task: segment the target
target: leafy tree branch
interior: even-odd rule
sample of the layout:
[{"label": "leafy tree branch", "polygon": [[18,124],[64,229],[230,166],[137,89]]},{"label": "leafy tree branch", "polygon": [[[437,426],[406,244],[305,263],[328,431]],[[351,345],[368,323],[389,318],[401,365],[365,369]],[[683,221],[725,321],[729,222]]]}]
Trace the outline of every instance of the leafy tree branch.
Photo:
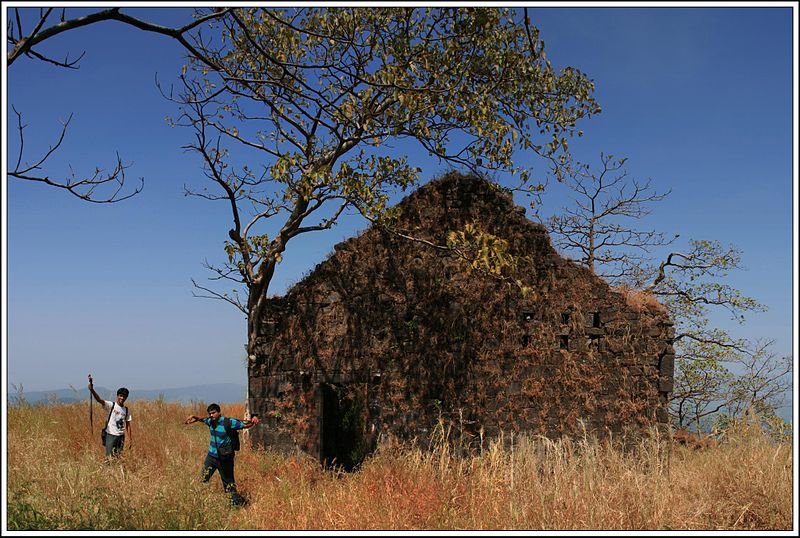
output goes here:
[{"label": "leafy tree branch", "polygon": [[386,147],[391,141],[408,140],[439,160],[481,174],[499,171],[514,173],[525,185],[531,172],[515,166],[511,153],[520,148],[535,152],[554,171],[560,170],[577,122],[598,112],[591,82],[577,69],[567,68],[557,73],[543,57],[532,53],[533,27],[522,28],[512,10],[477,8],[408,8],[371,9],[295,8],[286,9],[236,8],[220,21],[223,39],[215,45],[197,44],[202,57],[188,62],[178,92],[163,92],[182,107],[173,124],[191,129],[195,140],[185,148],[198,154],[215,191],[187,189],[188,193],[223,202],[230,208],[231,227],[225,247],[229,268],[238,271],[247,293],[248,345],[252,351],[270,283],[289,241],[299,235],[331,228],[346,211],[353,210],[372,220],[379,220],[387,213],[389,196],[418,182],[419,169]]}]

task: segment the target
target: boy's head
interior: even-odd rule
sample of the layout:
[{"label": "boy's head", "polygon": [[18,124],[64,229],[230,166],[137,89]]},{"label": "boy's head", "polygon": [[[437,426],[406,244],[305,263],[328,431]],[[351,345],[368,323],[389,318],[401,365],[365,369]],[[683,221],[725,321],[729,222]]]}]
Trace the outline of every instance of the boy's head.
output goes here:
[{"label": "boy's head", "polygon": [[219,416],[221,412],[221,409],[219,405],[215,403],[212,403],[207,407],[207,411],[210,418],[214,420],[218,419]]},{"label": "boy's head", "polygon": [[124,387],[122,387],[118,389],[117,394],[117,400],[119,404],[122,404],[128,398],[129,394],[129,390]]}]

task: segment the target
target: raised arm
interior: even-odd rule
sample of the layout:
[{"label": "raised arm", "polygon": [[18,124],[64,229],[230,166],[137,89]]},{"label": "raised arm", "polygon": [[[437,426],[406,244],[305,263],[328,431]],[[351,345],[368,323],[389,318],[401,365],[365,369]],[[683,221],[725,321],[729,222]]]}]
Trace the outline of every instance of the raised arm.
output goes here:
[{"label": "raised arm", "polygon": [[99,396],[96,392],[93,387],[93,381],[91,376],[89,376],[89,383],[88,387],[90,392],[96,400],[96,401],[102,405],[106,404],[105,403],[105,400]]}]

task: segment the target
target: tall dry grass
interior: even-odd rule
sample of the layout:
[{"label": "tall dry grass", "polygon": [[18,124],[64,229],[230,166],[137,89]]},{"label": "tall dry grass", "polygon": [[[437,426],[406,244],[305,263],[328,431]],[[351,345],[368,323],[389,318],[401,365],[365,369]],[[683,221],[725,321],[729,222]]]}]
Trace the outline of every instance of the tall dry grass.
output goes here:
[{"label": "tall dry grass", "polygon": [[[253,530],[369,530],[406,529],[635,530],[790,530],[792,526],[792,446],[773,442],[755,426],[742,427],[717,448],[697,451],[677,446],[672,449],[668,463],[664,457],[664,440],[652,439],[627,452],[592,440],[563,441],[518,437],[487,443],[482,453],[467,458],[455,456],[443,441],[428,451],[399,447],[379,449],[357,472],[346,474],[322,470],[317,463],[304,456],[288,457],[244,446],[236,459],[237,484],[251,504],[241,509],[229,508],[218,477],[203,485],[198,476],[208,442],[208,429],[202,425],[182,425],[185,415],[205,413],[205,405],[192,406],[157,402],[131,402],[134,428],[132,447],[118,463],[105,464],[95,418],[95,431],[89,434],[87,403],[47,407],[10,407],[8,413],[8,529],[19,530]],[[223,414],[241,418],[243,405],[223,407]]]}]

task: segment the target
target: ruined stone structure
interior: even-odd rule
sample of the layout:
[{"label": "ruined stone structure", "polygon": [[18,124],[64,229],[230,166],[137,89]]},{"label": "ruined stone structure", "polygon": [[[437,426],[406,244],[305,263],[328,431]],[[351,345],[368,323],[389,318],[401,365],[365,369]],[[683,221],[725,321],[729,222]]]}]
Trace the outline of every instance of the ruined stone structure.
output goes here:
[{"label": "ruined stone structure", "polygon": [[300,449],[328,462],[334,460],[346,467],[357,464],[379,442],[392,439],[427,442],[438,424],[453,425],[463,441],[476,443],[503,432],[526,432],[554,437],[592,432],[602,435],[667,423],[666,401],[673,379],[672,325],[663,307],[647,296],[614,289],[590,271],[556,254],[544,227],[529,220],[507,192],[479,178],[450,174],[424,186],[398,204],[402,212],[394,226],[437,245],[446,245],[448,232],[470,225],[508,241],[508,250],[520,259],[515,276],[532,290],[525,295],[517,284],[466,268],[464,260],[451,252],[404,239],[375,226],[335,247],[335,252],[281,298],[273,299],[267,316],[263,320],[256,358],[249,365],[249,407],[265,419],[265,427],[251,430],[253,442],[285,451]]}]

